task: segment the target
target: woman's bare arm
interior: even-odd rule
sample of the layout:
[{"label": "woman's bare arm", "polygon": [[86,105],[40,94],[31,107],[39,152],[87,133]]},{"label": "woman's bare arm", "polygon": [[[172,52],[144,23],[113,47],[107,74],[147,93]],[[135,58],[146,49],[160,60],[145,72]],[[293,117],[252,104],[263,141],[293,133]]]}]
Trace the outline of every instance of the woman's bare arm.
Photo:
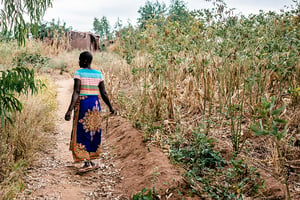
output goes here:
[{"label": "woman's bare arm", "polygon": [[101,81],[98,86],[101,96],[106,105],[108,106],[111,113],[114,114],[114,110],[111,105],[109,98],[106,91],[104,81]]},{"label": "woman's bare arm", "polygon": [[80,92],[81,80],[79,79],[74,79],[74,85],[73,92],[70,104],[68,109],[65,115],[65,120],[69,121],[71,118],[71,113],[74,108],[77,101],[79,97]]}]

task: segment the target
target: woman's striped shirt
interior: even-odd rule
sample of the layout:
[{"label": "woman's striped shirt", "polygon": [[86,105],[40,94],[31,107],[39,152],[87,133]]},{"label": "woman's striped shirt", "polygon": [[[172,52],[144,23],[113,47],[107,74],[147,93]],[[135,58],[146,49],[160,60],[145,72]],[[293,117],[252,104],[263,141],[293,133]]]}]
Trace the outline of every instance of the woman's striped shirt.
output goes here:
[{"label": "woman's striped shirt", "polygon": [[80,96],[93,95],[98,95],[99,93],[99,91],[98,86],[101,81],[103,81],[103,76],[101,72],[97,70],[93,69],[81,68],[77,70],[76,71],[74,75],[74,79],[80,79],[81,81]]}]

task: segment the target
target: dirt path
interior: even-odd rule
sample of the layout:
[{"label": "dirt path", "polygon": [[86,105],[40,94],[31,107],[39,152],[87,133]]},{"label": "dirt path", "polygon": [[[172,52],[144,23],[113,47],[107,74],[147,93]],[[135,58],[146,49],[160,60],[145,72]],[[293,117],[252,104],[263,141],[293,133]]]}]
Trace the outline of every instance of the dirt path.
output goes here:
[{"label": "dirt path", "polygon": [[[57,97],[58,104],[57,113],[57,125],[56,132],[52,139],[55,141],[54,148],[48,152],[44,153],[32,169],[29,169],[26,179],[26,188],[23,194],[19,195],[16,199],[60,199],[64,200],[89,199],[106,199],[104,198],[111,199],[107,196],[113,193],[111,186],[114,181],[113,178],[118,176],[118,171],[113,166],[111,159],[106,151],[102,154],[101,161],[102,164],[99,171],[89,172],[82,176],[76,175],[76,167],[79,167],[78,164],[73,164],[72,154],[69,150],[69,144],[72,122],[68,122],[63,119],[63,117],[70,101],[73,84],[73,80],[69,79],[65,80],[63,79],[57,81],[58,94]],[[103,150],[108,149],[104,143]],[[117,194],[114,198],[118,199]]]},{"label": "dirt path", "polygon": [[118,116],[114,116],[104,119],[103,124],[103,132],[102,155],[100,159],[101,166],[98,170],[81,175],[76,175],[76,167],[80,167],[74,164],[69,149],[69,143],[72,121],[67,122],[63,118],[71,97],[73,80],[60,77],[57,81],[58,94],[57,99],[58,103],[57,116],[57,130],[53,138],[55,145],[50,151],[42,154],[33,168],[28,170],[28,174],[25,180],[25,191],[15,199],[60,199],[64,200],[99,199],[129,199],[132,195],[146,187],[151,188],[155,187],[162,195],[162,199],[177,199],[175,192],[182,183],[182,179],[179,172],[170,163],[166,155],[157,148],[152,146],[146,145],[143,141],[142,133],[133,128],[131,123],[124,119]]}]

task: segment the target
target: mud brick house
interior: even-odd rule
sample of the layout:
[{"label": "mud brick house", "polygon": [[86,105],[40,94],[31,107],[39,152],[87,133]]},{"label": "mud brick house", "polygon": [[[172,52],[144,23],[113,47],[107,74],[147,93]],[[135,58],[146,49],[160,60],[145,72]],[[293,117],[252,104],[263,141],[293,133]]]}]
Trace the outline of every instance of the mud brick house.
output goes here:
[{"label": "mud brick house", "polygon": [[68,34],[70,41],[70,45],[71,49],[76,49],[85,50],[96,51],[100,50],[99,41],[100,36],[96,34],[94,34],[90,32],[85,32],[69,31]]}]

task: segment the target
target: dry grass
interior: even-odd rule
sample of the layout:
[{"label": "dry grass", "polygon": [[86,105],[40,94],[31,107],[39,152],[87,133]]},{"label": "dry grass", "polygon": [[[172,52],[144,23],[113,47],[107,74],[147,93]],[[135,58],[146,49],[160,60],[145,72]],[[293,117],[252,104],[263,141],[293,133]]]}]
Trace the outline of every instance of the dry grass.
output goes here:
[{"label": "dry grass", "polygon": [[1,139],[0,146],[1,157],[0,178],[2,195],[1,199],[12,199],[15,193],[21,191],[24,187],[23,179],[24,171],[27,167],[29,167],[38,156],[40,151],[45,151],[51,142],[46,138],[50,138],[46,135],[54,131],[55,125],[55,118],[54,114],[56,107],[56,94],[54,85],[45,77],[39,77],[47,87],[42,89],[37,95],[31,96],[22,96],[18,97],[22,100],[24,106],[22,112],[15,115],[14,125],[9,125],[5,128],[1,127],[0,132]]}]

